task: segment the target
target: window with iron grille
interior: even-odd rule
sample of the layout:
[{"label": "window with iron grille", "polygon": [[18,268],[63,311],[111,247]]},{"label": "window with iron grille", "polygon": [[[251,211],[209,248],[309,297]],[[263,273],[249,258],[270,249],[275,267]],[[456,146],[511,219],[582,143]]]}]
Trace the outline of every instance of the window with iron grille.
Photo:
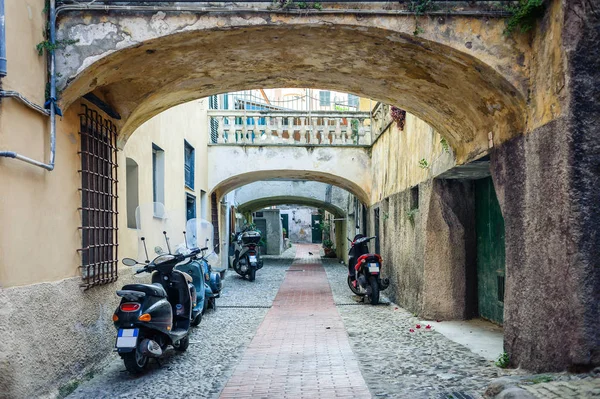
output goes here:
[{"label": "window with iron grille", "polygon": [[193,190],[194,189],[195,167],[195,150],[188,142],[184,140],[184,154],[185,186]]},{"label": "window with iron grille", "polygon": [[110,283],[116,281],[118,277],[118,251],[117,218],[118,214],[117,203],[117,149],[116,145],[117,133],[115,125],[101,116],[97,111],[83,105],[83,111],[80,115],[81,150],[79,154],[81,158],[81,167],[79,171],[81,178],[81,189],[82,205],[80,209],[82,220],[81,232],[82,236],[82,247],[79,251],[81,255],[82,285],[85,289],[95,286]]}]

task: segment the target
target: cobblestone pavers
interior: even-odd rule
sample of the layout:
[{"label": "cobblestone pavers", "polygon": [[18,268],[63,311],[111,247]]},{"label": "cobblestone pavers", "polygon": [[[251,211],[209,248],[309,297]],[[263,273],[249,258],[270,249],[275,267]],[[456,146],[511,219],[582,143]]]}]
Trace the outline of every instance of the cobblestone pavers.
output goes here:
[{"label": "cobblestone pavers", "polygon": [[[347,267],[333,261],[323,261],[331,285],[335,302],[340,305],[338,310],[344,322],[354,352],[359,361],[362,373],[374,397],[381,398],[438,398],[455,393],[465,393],[475,398],[479,398],[491,380],[500,376],[514,374],[515,371],[501,369],[460,345],[449,340],[438,332],[415,328],[419,320],[408,312],[392,304],[375,306],[356,302],[357,298],[353,296],[346,283]],[[382,296],[382,302],[388,299]]]},{"label": "cobblestone pavers", "polygon": [[333,260],[319,260],[319,251],[309,245],[296,247],[298,258],[290,268],[292,260],[267,259],[255,282],[249,282],[229,270],[217,311],[206,314],[200,326],[192,331],[190,347],[184,354],[168,350],[160,368],[154,361],[146,374],[134,378],[124,371],[123,363],[116,354],[111,354],[105,368],[92,379],[80,385],[70,398],[164,398],[168,397],[217,398],[245,397],[286,398],[362,398],[479,398],[493,379],[505,376],[536,398],[600,398],[600,371],[581,376],[563,373],[546,376],[530,376],[519,370],[503,370],[436,332],[408,331],[420,320],[395,305],[373,306],[357,302],[346,285],[347,268]]},{"label": "cobblestone pavers", "polygon": [[297,259],[290,268],[270,310],[221,395],[223,399],[240,398],[371,398],[360,371],[357,360],[352,352],[344,326],[335,306],[326,275],[318,257],[319,247],[310,245],[297,245]]},{"label": "cobblestone pavers", "polygon": [[152,361],[148,373],[136,378],[132,377],[124,370],[123,361],[114,353],[110,354],[106,367],[92,379],[82,384],[68,398],[95,398],[217,398],[269,308],[230,308],[226,306],[270,306],[293,260],[270,260],[259,272],[254,282],[243,279],[232,271],[227,272],[222,297],[218,299],[216,312],[210,311],[205,315],[199,327],[193,329],[190,339],[190,345],[187,351],[182,354],[169,349],[161,361],[162,367]]},{"label": "cobblestone pavers", "polygon": [[588,378],[565,381],[554,381],[532,384],[522,384],[519,386],[537,398],[558,399],[600,398],[600,378],[586,377]]}]

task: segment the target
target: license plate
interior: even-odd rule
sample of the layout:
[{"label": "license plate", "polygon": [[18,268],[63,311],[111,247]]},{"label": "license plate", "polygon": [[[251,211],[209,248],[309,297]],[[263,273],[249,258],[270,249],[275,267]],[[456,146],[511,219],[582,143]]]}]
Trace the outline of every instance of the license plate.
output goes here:
[{"label": "license plate", "polygon": [[249,260],[252,264],[253,263],[257,262],[257,257],[255,256],[249,256]]},{"label": "license plate", "polygon": [[139,335],[139,329],[119,329],[116,344],[116,348],[135,348],[137,343],[138,333]]},{"label": "license plate", "polygon": [[369,272],[374,273],[379,273],[380,269],[378,264],[376,263],[370,263],[369,266]]}]

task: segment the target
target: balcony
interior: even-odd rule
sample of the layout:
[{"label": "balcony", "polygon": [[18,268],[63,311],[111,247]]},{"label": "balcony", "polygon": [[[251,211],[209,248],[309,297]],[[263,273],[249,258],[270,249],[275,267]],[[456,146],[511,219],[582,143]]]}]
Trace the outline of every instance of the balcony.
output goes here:
[{"label": "balcony", "polygon": [[277,110],[253,111],[243,110],[208,110],[210,124],[212,144],[227,145],[285,145],[318,146],[370,146],[373,140],[371,132],[371,113],[356,111],[311,111]]}]

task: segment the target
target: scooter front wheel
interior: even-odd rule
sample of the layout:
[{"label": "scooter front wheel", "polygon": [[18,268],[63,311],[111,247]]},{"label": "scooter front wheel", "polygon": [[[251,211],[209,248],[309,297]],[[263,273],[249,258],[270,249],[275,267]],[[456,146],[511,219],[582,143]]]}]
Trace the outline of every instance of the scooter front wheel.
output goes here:
[{"label": "scooter front wheel", "polygon": [[124,362],[125,367],[130,374],[136,375],[142,373],[145,369],[148,363],[148,358],[142,354],[137,349],[131,352],[122,354],[122,358]]},{"label": "scooter front wheel", "polygon": [[201,323],[202,319],[202,312],[200,312],[194,319],[191,324],[191,325],[195,327],[199,325]]},{"label": "scooter front wheel", "polygon": [[189,345],[189,335],[187,335],[179,341],[175,346],[174,344],[174,349],[178,351],[183,352],[187,350]]}]

